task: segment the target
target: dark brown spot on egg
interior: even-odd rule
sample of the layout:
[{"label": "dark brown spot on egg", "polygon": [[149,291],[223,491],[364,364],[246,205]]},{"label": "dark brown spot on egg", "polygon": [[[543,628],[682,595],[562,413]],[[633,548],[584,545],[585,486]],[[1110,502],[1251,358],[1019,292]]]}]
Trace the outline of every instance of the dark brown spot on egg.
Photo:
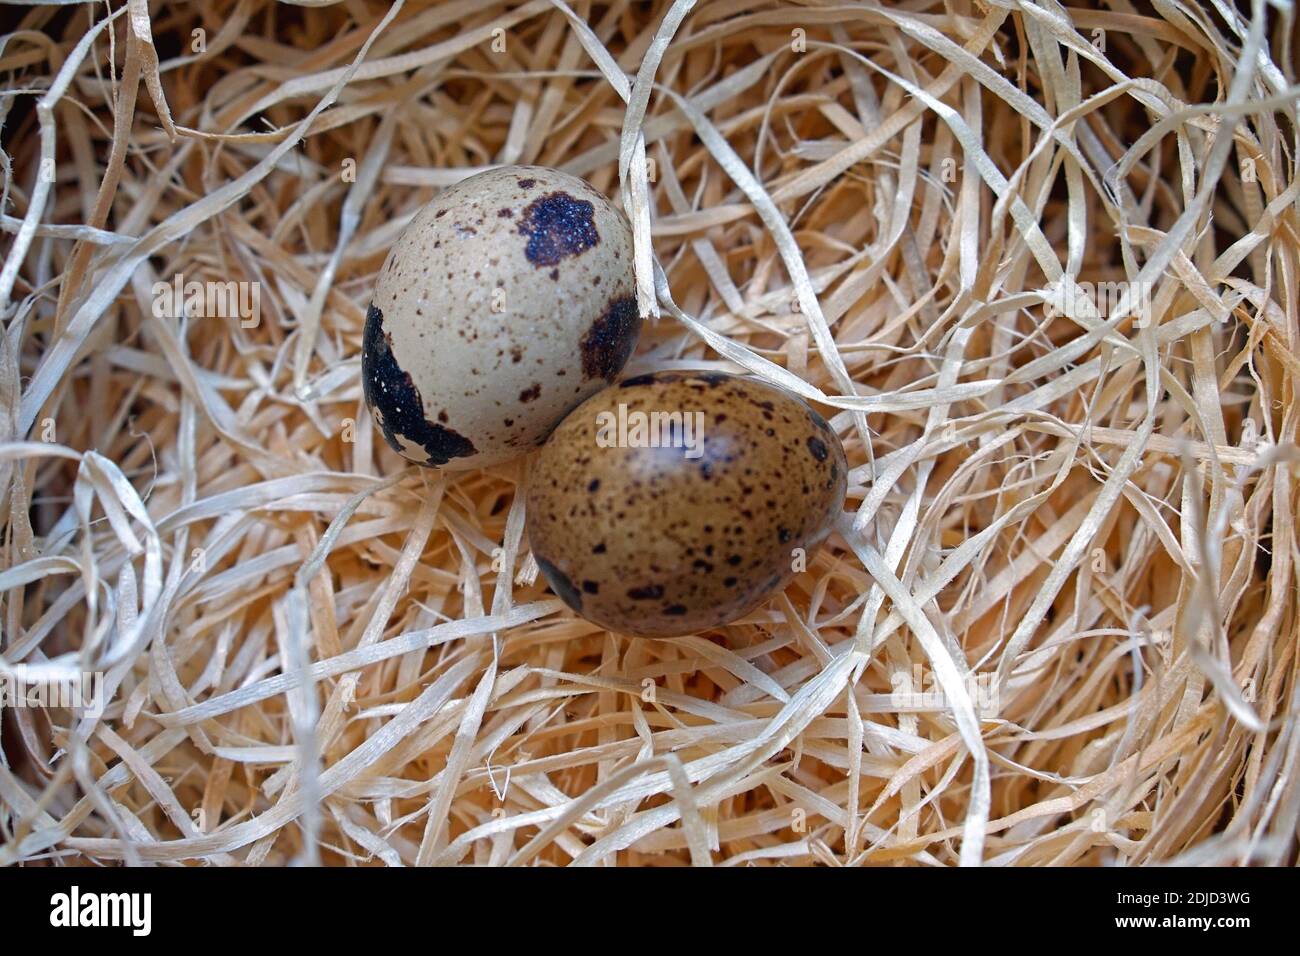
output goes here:
[{"label": "dark brown spot on egg", "polygon": [[527,403],[532,401],[539,397],[541,392],[541,387],[539,383],[535,383],[528,388],[522,391],[519,395],[519,401],[523,403]]},{"label": "dark brown spot on egg", "polygon": [[458,433],[426,418],[422,398],[408,373],[402,369],[393,356],[390,336],[384,331],[382,311],[372,304],[368,308],[362,343],[362,374],[363,390],[367,404],[373,411],[386,441],[398,454],[405,454],[398,436],[425,449],[429,465],[442,465],[455,458],[476,454],[475,444]]},{"label": "dark brown spot on egg", "polygon": [[634,297],[624,296],[613,301],[605,312],[591,327],[580,343],[584,376],[588,379],[599,378],[611,381],[625,365],[635,347],[641,328],[641,320]]},{"label": "dark brown spot on egg", "polygon": [[625,379],[619,385],[620,388],[631,388],[653,384],[656,380],[656,373],[650,373]]},{"label": "dark brown spot on egg", "polygon": [[524,189],[531,189],[537,182],[531,178],[523,178],[517,180],[519,186]]},{"label": "dark brown spot on egg", "polygon": [[627,596],[634,600],[651,600],[663,597],[664,591],[663,585],[647,585],[628,589]]},{"label": "dark brown spot on egg", "polygon": [[807,446],[812,455],[818,462],[825,461],[829,453],[826,444],[819,439],[810,435],[807,439]]},{"label": "dark brown spot on egg", "polygon": [[563,191],[555,191],[532,202],[523,212],[517,231],[527,238],[525,256],[536,268],[552,267],[569,257],[576,256],[598,244],[600,240],[594,221],[594,206],[590,201],[576,199]]},{"label": "dark brown spot on egg", "polygon": [[580,612],[582,608],[582,597],[569,578],[558,568],[550,562],[538,555],[534,554],[535,559],[553,592],[572,609]]}]

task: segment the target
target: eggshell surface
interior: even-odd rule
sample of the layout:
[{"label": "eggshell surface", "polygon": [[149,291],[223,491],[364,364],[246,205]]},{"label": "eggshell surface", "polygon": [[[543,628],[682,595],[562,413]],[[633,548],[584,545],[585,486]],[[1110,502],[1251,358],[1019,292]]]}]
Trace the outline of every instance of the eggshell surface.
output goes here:
[{"label": "eggshell surface", "polygon": [[631,233],[626,218],[600,193],[580,179],[547,167],[515,166],[479,173],[443,191],[418,213],[388,253],[368,309],[362,345],[362,388],[378,428],[395,451],[414,462],[456,470],[503,462],[541,443],[570,409],[615,379],[635,347],[641,324],[636,304]]},{"label": "eggshell surface", "polygon": [[611,630],[637,636],[680,636],[737,620],[783,588],[801,566],[807,566],[842,508],[848,469],[840,441],[823,417],[795,395],[754,378],[717,373],[663,372],[629,379],[588,399],[560,424],[531,464],[527,505],[529,545],[552,590],[581,616]]}]

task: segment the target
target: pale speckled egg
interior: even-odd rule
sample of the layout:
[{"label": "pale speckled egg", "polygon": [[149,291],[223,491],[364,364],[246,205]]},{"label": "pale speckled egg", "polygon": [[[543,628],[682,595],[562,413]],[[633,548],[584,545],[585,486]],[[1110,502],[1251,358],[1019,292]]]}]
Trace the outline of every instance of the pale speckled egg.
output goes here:
[{"label": "pale speckled egg", "polygon": [[642,323],[636,305],[631,231],[625,216],[600,193],[579,178],[545,167],[514,165],[474,175],[443,191],[417,214],[390,251],[376,284],[363,335],[362,374],[365,400],[390,447],[417,463],[460,470],[503,462],[542,442],[569,410],[616,378],[635,347]]},{"label": "pale speckled egg", "polygon": [[662,372],[628,379],[586,400],[558,426],[531,464],[527,502],[528,537],[534,556],[552,590],[579,615],[612,631],[648,637],[682,636],[737,620],[786,586],[804,559],[808,563],[842,511],[848,468],[840,440],[825,419],[799,397],[755,378],[718,373]]}]

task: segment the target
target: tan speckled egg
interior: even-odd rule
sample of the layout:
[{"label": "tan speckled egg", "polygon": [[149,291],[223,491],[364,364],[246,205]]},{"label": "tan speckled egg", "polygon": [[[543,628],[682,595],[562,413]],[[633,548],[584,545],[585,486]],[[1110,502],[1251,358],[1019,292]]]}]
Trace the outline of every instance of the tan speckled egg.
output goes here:
[{"label": "tan speckled egg", "polygon": [[631,230],[624,215],[584,181],[550,168],[517,165],[477,174],[442,192],[417,214],[390,251],[378,279],[365,324],[362,357],[363,388],[372,415],[390,446],[408,459],[426,465],[460,469],[499,463],[541,443],[570,409],[615,378],[635,347],[641,324],[635,299]]},{"label": "tan speckled egg", "polygon": [[825,420],[797,396],[754,378],[715,373],[662,372],[626,380],[586,400],[559,425],[533,462],[526,504],[530,547],[553,591],[581,616],[608,629],[637,636],[678,636],[735,621],[784,587],[795,574],[801,552],[808,562],[842,509],[848,470],[841,442]]}]

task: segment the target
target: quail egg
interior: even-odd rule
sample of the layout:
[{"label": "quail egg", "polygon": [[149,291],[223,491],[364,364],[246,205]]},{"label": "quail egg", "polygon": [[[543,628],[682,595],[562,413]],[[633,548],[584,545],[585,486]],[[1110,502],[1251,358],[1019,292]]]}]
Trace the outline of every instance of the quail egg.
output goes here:
[{"label": "quail egg", "polygon": [[616,378],[636,345],[641,325],[635,295],[631,230],[625,216],[588,183],[552,168],[513,165],[474,175],[443,191],[417,214],[390,251],[379,276],[365,322],[362,347],[363,392],[374,419],[388,444],[403,457],[428,466],[463,469],[503,462],[542,442],[569,410]]},{"label": "quail egg", "polygon": [[819,414],[796,395],[755,378],[728,374],[672,371],[630,378],[587,399],[558,426],[532,463],[526,504],[530,548],[553,591],[581,616],[608,629],[636,636],[678,636],[731,622],[747,614],[786,585],[828,535],[843,505],[847,475],[846,455],[836,434]]}]

